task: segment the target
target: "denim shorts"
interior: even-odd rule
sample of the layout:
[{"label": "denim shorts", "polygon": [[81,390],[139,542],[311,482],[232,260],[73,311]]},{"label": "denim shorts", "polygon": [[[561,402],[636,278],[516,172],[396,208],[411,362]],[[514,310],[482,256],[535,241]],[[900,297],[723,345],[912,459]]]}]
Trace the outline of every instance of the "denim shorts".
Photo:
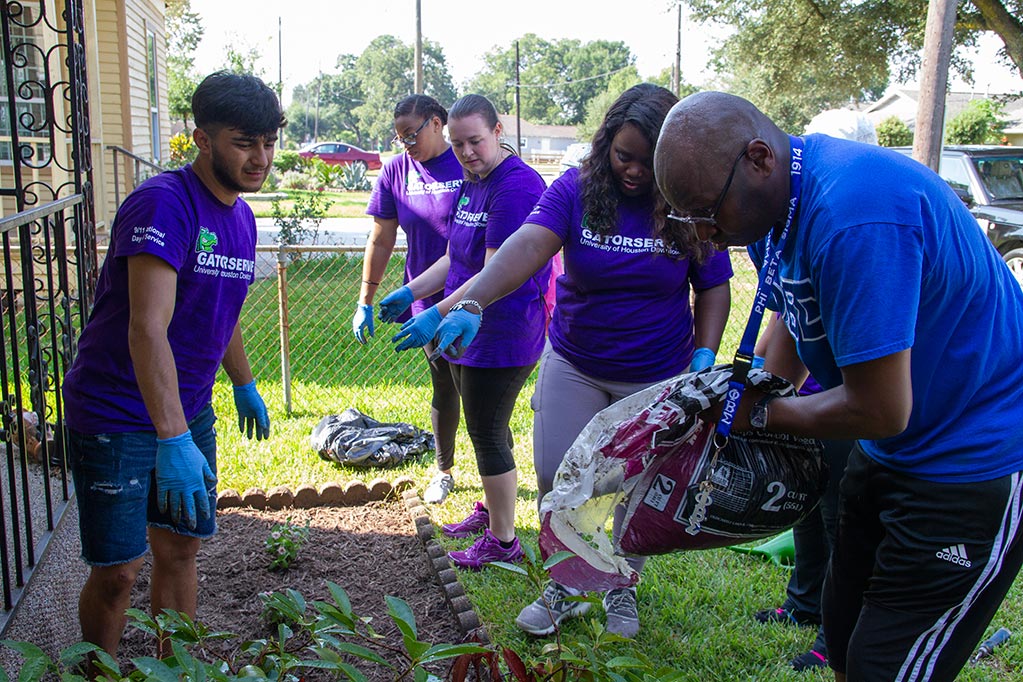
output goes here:
[{"label": "denim shorts", "polygon": [[[153,526],[168,529],[177,534],[199,538],[208,538],[216,532],[215,514],[217,494],[215,483],[209,490],[210,517],[198,519],[196,528],[191,529],[183,522],[175,523],[168,513],[161,513],[157,505],[155,476],[156,432],[132,432],[89,435],[71,431],[69,438],[70,461],[79,512],[79,521],[83,560],[90,565],[107,566],[128,563],[144,555],[148,549],[147,526]],[[212,471],[216,473],[216,444],[215,417],[212,406],[207,405],[188,425],[195,444],[205,456]]]}]

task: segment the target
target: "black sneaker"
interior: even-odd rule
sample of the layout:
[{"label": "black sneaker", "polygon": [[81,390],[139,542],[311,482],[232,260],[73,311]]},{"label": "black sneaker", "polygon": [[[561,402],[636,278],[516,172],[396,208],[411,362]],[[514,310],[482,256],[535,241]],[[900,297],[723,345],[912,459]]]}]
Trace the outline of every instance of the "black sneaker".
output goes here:
[{"label": "black sneaker", "polygon": [[822,654],[816,651],[812,650],[799,655],[789,662],[795,672],[799,672],[821,668],[828,668],[827,658]]},{"label": "black sneaker", "polygon": [[778,608],[759,611],[754,614],[754,618],[757,622],[766,624],[771,623],[777,623],[809,627],[811,626],[816,627],[820,625],[819,620],[803,612],[792,611],[779,607]]}]

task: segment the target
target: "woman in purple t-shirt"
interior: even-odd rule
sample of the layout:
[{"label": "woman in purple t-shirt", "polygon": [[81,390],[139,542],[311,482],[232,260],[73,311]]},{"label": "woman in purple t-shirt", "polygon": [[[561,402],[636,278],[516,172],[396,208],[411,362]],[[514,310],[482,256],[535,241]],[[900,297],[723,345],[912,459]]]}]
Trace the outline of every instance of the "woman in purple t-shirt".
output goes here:
[{"label": "woman in purple t-shirt", "polygon": [[[609,109],[579,170],[570,170],[551,184],[522,227],[494,256],[463,296],[479,306],[450,313],[437,330],[437,347],[446,348],[453,342],[468,346],[478,328],[481,336],[488,328],[492,305],[563,248],[565,273],[557,279],[556,304],[532,402],[534,413],[534,459],[538,480],[538,500],[549,491],[564,454],[595,413],[624,397],[688,369],[701,369],[713,363],[729,312],[731,266],[727,253],[708,253],[698,245],[694,234],[666,217],[668,208],[654,182],[651,158],[662,121],[677,98],[664,88],[643,83],[624,92]],[[552,582],[540,599],[524,608],[515,623],[535,636],[551,633],[564,618],[584,613],[590,604],[566,599],[574,590]],[[609,591],[604,598],[608,630],[632,638],[639,627],[635,588]],[[629,557],[630,564],[639,571],[645,558]],[[480,324],[479,307],[485,308],[486,324]],[[620,509],[613,528],[617,535],[621,520]],[[690,292],[695,292],[694,305],[690,308]]]},{"label": "woman in purple t-shirt", "polygon": [[[374,219],[374,226],[366,245],[359,301],[352,323],[355,338],[362,344],[374,334],[373,299],[393,251],[399,226],[405,233],[408,247],[403,282],[409,282],[445,254],[447,247],[447,223],[463,181],[462,168],[443,135],[448,113],[434,98],[424,95],[412,95],[402,99],[394,109],[395,142],[401,142],[405,151],[387,162],[376,183],[366,210]],[[424,492],[423,501],[435,504],[443,502],[454,487],[453,474],[455,439],[460,417],[459,398],[446,359],[440,357],[428,362],[432,386],[431,415],[438,472]],[[411,293],[404,287],[395,293],[412,305],[412,313],[421,312],[442,299],[440,294],[412,303]],[[381,319],[406,321],[407,317],[384,318],[386,299],[381,304]],[[428,358],[435,349],[427,343],[424,357]]]},{"label": "woman in purple t-shirt", "polygon": [[[478,569],[493,561],[517,562],[523,557],[515,531],[515,505],[517,494],[517,479],[509,423],[518,394],[542,353],[546,315],[544,299],[550,272],[550,262],[539,265],[487,311],[487,325],[471,348],[449,363],[461,397],[467,429],[474,448],[485,497],[463,521],[443,526],[444,533],[453,537],[481,536],[466,550],[448,553],[455,566]],[[416,300],[443,289],[445,298],[408,321],[394,338],[398,351],[430,343],[444,314],[471,304],[462,294],[492,255],[519,228],[545,188],[542,178],[501,142],[502,127],[492,103],[481,95],[467,95],[458,100],[450,109],[448,126],[452,147],[467,177],[448,225],[448,253],[406,286]]]}]

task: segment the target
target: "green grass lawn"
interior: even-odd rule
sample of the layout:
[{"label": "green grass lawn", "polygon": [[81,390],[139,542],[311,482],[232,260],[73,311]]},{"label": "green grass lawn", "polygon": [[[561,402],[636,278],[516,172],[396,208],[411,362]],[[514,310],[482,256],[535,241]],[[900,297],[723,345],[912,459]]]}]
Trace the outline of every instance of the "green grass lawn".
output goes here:
[{"label": "green grass lawn", "polygon": [[[376,337],[364,347],[352,340],[350,321],[361,271],[361,258],[308,260],[292,264],[288,271],[293,382],[291,416],[285,412],[279,369],[276,284],[272,279],[255,283],[243,315],[247,344],[272,421],[271,438],[264,442],[248,441],[239,435],[230,387],[223,377],[214,390],[214,404],[219,416],[219,474],[221,490],[291,486],[411,476],[420,492],[435,471],[433,457],[391,470],[354,470],[321,460],[308,443],[311,428],[324,416],[353,406],[384,421],[405,421],[429,429],[429,386],[421,353],[393,353],[388,341],[396,326],[378,324]],[[636,643],[616,645],[613,654],[638,652],[681,671],[680,679],[702,682],[741,680],[831,680],[831,674],[792,673],[786,661],[809,648],[814,636],[813,630],[759,625],[751,619],[755,611],[782,603],[788,570],[722,549],[653,557],[648,563],[638,590],[642,630]],[[533,639],[519,632],[512,622],[520,609],[537,596],[525,578],[491,567],[479,573],[459,572],[459,578],[494,640],[538,661],[549,639]],[[538,529],[529,401],[534,386],[529,382],[519,397],[512,423],[519,476],[518,531],[521,541],[536,547]],[[457,490],[446,504],[430,510],[436,524],[460,520],[483,493],[464,426],[458,433],[456,457]],[[752,276],[741,254],[733,258],[738,273],[733,283],[733,312],[719,359],[729,359],[741,334],[752,297]],[[985,664],[965,670],[958,679],[970,681],[1017,679],[1023,660],[1023,649],[1012,640]],[[1000,626],[1023,633],[1023,598],[1017,583],[993,621],[990,631]],[[397,259],[389,267],[384,289],[398,285],[402,264]],[[339,556],[337,575],[326,577],[344,586],[350,579]],[[583,622],[569,622],[564,630],[569,638],[583,636]],[[470,542],[440,539],[446,549],[462,548]]]},{"label": "green grass lawn", "polygon": [[[358,192],[327,192],[323,193],[331,203],[324,217],[333,218],[361,218],[366,217],[365,211],[370,194],[367,190]],[[257,218],[273,218],[272,202],[256,195],[245,198]],[[285,199],[280,202],[282,211],[289,212],[294,202],[290,199]],[[311,193],[301,191],[289,190],[289,194]]]}]

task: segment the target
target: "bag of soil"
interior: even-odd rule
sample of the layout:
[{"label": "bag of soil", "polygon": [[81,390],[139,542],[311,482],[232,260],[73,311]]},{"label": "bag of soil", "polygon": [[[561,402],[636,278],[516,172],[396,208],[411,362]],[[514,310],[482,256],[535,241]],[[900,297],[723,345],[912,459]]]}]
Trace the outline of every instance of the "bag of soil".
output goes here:
[{"label": "bag of soil", "polygon": [[[552,567],[552,578],[563,584],[586,590],[603,590],[635,584],[639,578],[623,558],[627,554],[646,555],[721,547],[775,535],[794,525],[815,507],[827,483],[828,472],[819,441],[763,432],[733,432],[714,462],[714,425],[703,422],[697,415],[724,397],[731,374],[730,366],[718,366],[701,372],[684,374],[629,396],[595,415],[570,448],[556,474],[554,486],[541,502],[542,525],[539,545],[545,557],[564,549],[577,555]],[[751,370],[748,384],[765,393],[784,396],[796,394],[790,383],[760,370]],[[626,509],[620,540],[613,546],[605,528],[619,503]]]},{"label": "bag of soil", "polygon": [[324,459],[345,465],[367,468],[372,467],[387,468],[396,466],[411,459],[415,459],[434,448],[433,434],[406,423],[382,423],[352,408],[348,408],[339,415],[330,415],[324,418],[313,428],[310,440],[311,447]]}]

